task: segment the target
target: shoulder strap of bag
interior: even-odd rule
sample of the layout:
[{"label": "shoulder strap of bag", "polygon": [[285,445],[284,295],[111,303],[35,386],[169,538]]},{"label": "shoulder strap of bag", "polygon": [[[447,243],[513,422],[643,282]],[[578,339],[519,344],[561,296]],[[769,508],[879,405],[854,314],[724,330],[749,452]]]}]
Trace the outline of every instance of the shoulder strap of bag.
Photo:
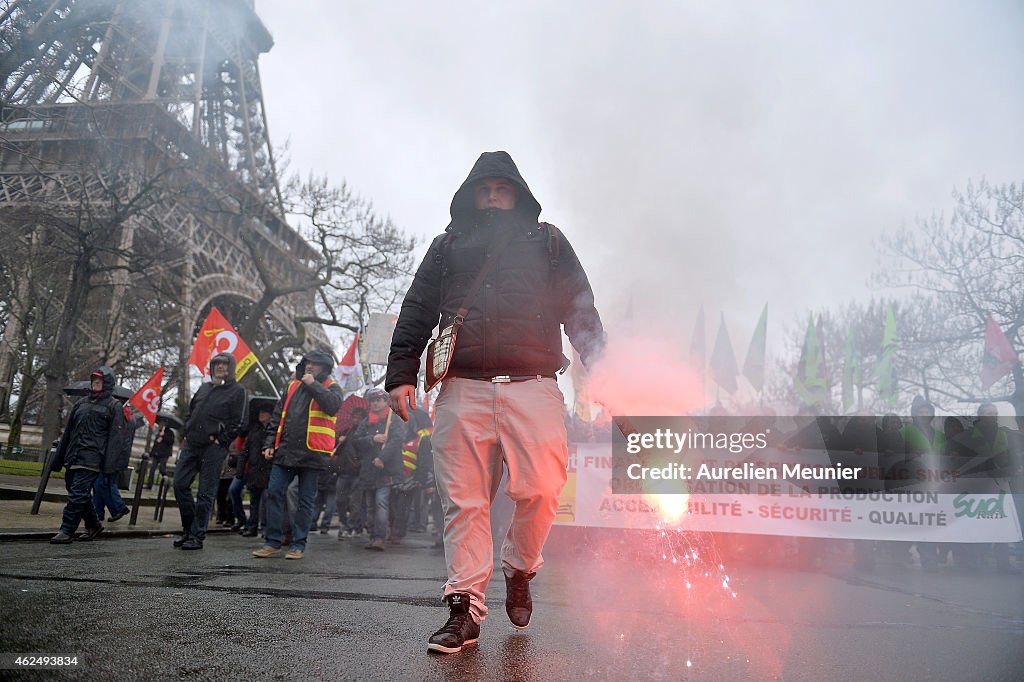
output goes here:
[{"label": "shoulder strap of bag", "polygon": [[515,230],[511,229],[501,236],[489,251],[484,263],[471,284],[465,297],[456,314],[454,323],[457,329],[461,327],[469,310],[471,304],[483,283],[484,279],[492,268],[500,254],[515,236]]}]

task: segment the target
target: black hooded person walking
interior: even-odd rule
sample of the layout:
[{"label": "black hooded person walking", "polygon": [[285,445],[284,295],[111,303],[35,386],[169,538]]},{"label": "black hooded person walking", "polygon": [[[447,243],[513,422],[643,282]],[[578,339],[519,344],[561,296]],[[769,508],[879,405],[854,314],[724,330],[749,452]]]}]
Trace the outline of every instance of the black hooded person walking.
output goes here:
[{"label": "black hooded person walking", "polygon": [[112,396],[115,385],[115,375],[110,367],[100,367],[90,375],[90,395],[79,400],[72,409],[56,450],[52,467],[54,471],[66,466],[65,483],[68,495],[59,532],[49,540],[54,544],[66,544],[71,542],[79,525],[84,518],[86,531],[80,540],[92,540],[104,529],[92,502],[92,487],[101,473],[111,473],[123,468],[124,436],[128,421],[123,412],[123,408]]},{"label": "black hooded person walking", "polygon": [[596,359],[605,344],[603,328],[586,274],[566,237],[552,225],[537,222],[541,208],[506,151],[483,153],[452,200],[450,227],[432,243],[405,298],[392,340],[386,382],[394,411],[408,421],[408,405],[415,407],[415,384],[421,356],[433,328],[462,324],[437,402],[432,440],[436,482],[444,509],[444,540],[448,577],[444,590],[450,609],[450,620],[427,640],[429,650],[450,654],[479,639],[479,623],[486,617],[485,592],[494,567],[489,513],[504,467],[508,467],[508,495],[515,501],[515,512],[501,551],[501,565],[506,581],[506,611],[514,627],[525,628],[533,614],[529,583],[543,563],[541,552],[556,514],[559,495],[566,481],[567,447],[563,399],[554,375],[569,364],[562,353],[561,326],[588,366]]},{"label": "black hooded person walking", "polygon": [[[174,542],[174,546],[189,550],[202,549],[222,467],[227,456],[229,444],[247,427],[247,390],[236,382],[236,360],[230,353],[220,353],[211,358],[209,366],[212,380],[199,387],[190,403],[189,415],[184,428],[184,445],[177,460],[173,487],[181,518],[183,530],[182,536]],[[194,503],[191,488],[197,475],[199,479],[198,500]]]}]

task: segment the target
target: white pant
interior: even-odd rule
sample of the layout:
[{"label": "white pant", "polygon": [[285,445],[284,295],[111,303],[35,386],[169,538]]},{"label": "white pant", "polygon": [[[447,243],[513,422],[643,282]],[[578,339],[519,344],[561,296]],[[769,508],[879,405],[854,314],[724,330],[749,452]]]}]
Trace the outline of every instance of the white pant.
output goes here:
[{"label": "white pant", "polygon": [[515,503],[515,512],[501,551],[502,568],[507,574],[516,570],[531,573],[543,566],[542,549],[556,514],[559,495],[566,481],[568,456],[564,399],[554,378],[505,383],[456,378],[445,380],[436,403],[435,424],[432,436],[435,476],[444,511],[445,525],[443,534],[448,575],[443,593],[462,592],[471,595],[471,613],[478,622],[486,618],[485,591],[492,574],[494,562],[489,510],[502,476],[502,463],[508,468],[508,495]]}]

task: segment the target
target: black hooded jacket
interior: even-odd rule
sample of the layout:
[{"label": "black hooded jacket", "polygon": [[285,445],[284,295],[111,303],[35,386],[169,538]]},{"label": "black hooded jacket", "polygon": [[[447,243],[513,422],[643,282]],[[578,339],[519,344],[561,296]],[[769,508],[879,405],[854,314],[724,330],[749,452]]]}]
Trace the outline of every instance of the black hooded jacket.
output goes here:
[{"label": "black hooded jacket", "polygon": [[103,375],[103,389],[98,393],[92,394],[79,400],[72,409],[56,450],[53,468],[70,467],[81,467],[105,473],[113,473],[120,462],[124,441],[123,435],[128,422],[122,414],[123,408],[112,396],[115,385],[115,375],[110,367],[101,367],[95,370]]},{"label": "black hooded jacket", "polygon": [[[537,223],[541,208],[506,151],[483,153],[455,195],[451,205],[452,220],[445,232],[433,240],[406,296],[392,340],[385,387],[388,391],[402,384],[415,384],[420,358],[434,327],[450,325],[488,254],[495,250],[496,262],[476,294],[457,340],[450,370],[451,376],[488,377],[498,375],[551,375],[563,367],[561,324],[586,365],[592,363],[604,346],[604,332],[588,279],[570,244],[559,230],[555,250],[548,247],[549,230]],[[476,209],[474,191],[478,181],[488,177],[505,178],[517,187],[516,207],[510,211]],[[508,232],[515,232],[505,247],[495,248]]]},{"label": "black hooded jacket", "polygon": [[[331,467],[330,453],[321,453],[309,449],[306,444],[310,407],[315,402],[320,412],[335,416],[341,406],[343,395],[340,386],[333,382],[329,387],[324,385],[329,377],[335,361],[330,355],[322,351],[311,351],[303,357],[296,370],[296,376],[300,379],[304,375],[306,364],[311,362],[325,366],[327,370],[315,376],[316,381],[308,386],[299,380],[285,417],[279,444],[273,458],[273,463],[283,466],[325,470]],[[264,448],[269,449],[274,447],[288,391],[278,401],[264,438]]]},{"label": "black hooded jacket", "polygon": [[190,403],[189,415],[184,428],[185,441],[191,446],[201,447],[214,443],[226,448],[232,440],[243,433],[248,421],[248,397],[246,389],[235,381],[236,361],[231,354],[221,353],[210,359],[210,371],[212,376],[214,362],[228,361],[228,372],[223,384],[203,383],[195,393]]}]

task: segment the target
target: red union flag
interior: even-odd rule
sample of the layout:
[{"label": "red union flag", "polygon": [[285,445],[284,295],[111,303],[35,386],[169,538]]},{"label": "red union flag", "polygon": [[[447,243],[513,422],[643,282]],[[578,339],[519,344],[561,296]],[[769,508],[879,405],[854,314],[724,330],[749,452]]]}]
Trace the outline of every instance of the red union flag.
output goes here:
[{"label": "red union flag", "polygon": [[1018,362],[1018,357],[1007,337],[993,318],[989,315],[986,321],[984,352],[982,360],[981,377],[983,389],[987,390],[995,381],[1009,373]]},{"label": "red union flag", "polygon": [[359,347],[360,333],[357,332],[353,340],[339,364],[335,367],[334,374],[335,379],[341,386],[343,392],[346,397],[362,389],[365,385],[365,380],[359,355]]},{"label": "red union flag", "polygon": [[155,424],[156,416],[160,406],[164,369],[162,365],[132,397],[127,401],[140,412],[152,428]]},{"label": "red union flag", "polygon": [[200,329],[188,361],[190,365],[194,365],[205,378],[209,373],[209,361],[215,354],[226,353],[233,355],[236,360],[236,380],[240,380],[257,361],[256,356],[232,326],[214,306]]}]

